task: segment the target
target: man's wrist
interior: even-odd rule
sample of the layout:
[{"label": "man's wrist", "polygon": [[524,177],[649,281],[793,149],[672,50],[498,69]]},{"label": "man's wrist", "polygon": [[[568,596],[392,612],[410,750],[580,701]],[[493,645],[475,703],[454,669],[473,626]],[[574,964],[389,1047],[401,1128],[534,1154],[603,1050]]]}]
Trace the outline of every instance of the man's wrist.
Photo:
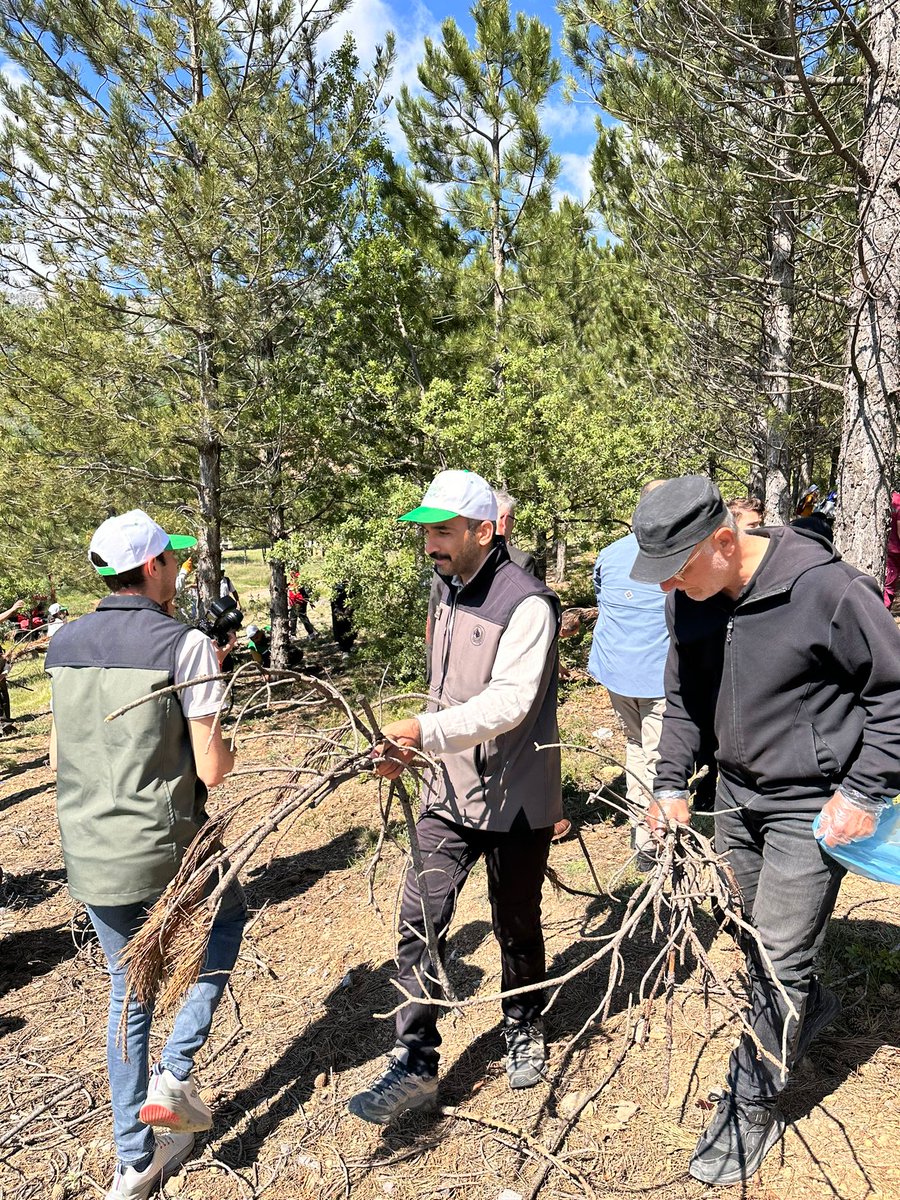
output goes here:
[{"label": "man's wrist", "polygon": [[881,799],[875,799],[850,786],[841,785],[838,790],[839,794],[851,804],[863,811],[877,815],[881,813],[887,804],[887,800]]}]

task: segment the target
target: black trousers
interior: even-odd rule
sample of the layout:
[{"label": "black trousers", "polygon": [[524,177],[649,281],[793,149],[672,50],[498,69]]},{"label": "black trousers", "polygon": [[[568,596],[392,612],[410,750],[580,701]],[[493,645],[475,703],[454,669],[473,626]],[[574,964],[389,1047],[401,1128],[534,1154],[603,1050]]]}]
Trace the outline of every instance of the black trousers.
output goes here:
[{"label": "black trousers", "polygon": [[[728,1083],[737,1099],[747,1102],[773,1101],[787,1084],[787,1072],[779,1066],[785,1049],[788,1071],[792,1064],[806,1009],[819,987],[814,978],[814,968],[846,869],[821,850],[812,832],[812,821],[827,797],[805,809],[778,813],[761,813],[736,806],[720,785],[715,818],[717,852],[725,854],[733,869],[743,897],[746,914],[758,932],[771,962],[771,971],[751,939],[744,940],[751,991],[749,1021],[766,1054],[762,1054],[745,1031],[729,1062]],[[798,1012],[799,1020],[790,1016],[774,975]]]},{"label": "black trousers", "polygon": [[[416,824],[425,867],[424,880],[442,957],[449,925],[460,893],[475,863],[483,856],[485,860],[494,934],[500,946],[503,991],[542,981],[545,977],[545,956],[541,917],[541,892],[553,827],[531,830],[522,821],[505,834],[461,827],[426,811]],[[435,973],[425,942],[422,898],[414,869],[410,866],[405,883],[400,916],[398,959],[398,980],[413,996],[440,995]],[[441,1039],[437,1029],[438,1007],[410,1002],[397,1013],[395,1055],[418,1073],[433,1073],[437,1068]],[[513,1022],[535,1021],[545,1004],[542,989],[503,1000],[504,1017]]]}]

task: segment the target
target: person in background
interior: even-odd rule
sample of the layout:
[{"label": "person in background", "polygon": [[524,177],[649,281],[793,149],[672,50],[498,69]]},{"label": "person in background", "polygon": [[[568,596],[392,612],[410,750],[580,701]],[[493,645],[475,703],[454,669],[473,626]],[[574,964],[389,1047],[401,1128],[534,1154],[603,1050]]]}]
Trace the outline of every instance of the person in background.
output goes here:
[{"label": "person in background", "polygon": [[181,565],[176,580],[176,607],[179,615],[186,623],[191,624],[196,623],[198,608],[198,595],[196,579],[193,575],[193,564],[192,557],[188,556]]},{"label": "person in background", "polygon": [[[633,532],[601,549],[595,564],[593,578],[598,610],[588,665],[589,675],[608,689],[612,705],[625,732],[626,795],[633,814],[645,813],[652,799],[657,751],[665,706],[663,676],[669,641],[665,617],[665,597],[656,585],[636,584],[629,575],[639,548]],[[631,844],[636,853],[636,864],[639,870],[650,870],[655,863],[654,840],[645,822],[636,815],[632,819]],[[642,497],[659,485],[654,480],[643,487]]]},{"label": "person in background", "polygon": [[891,609],[897,587],[897,582],[900,577],[900,492],[894,490],[891,494],[891,519],[886,548],[885,578],[883,592],[883,601],[886,608]]},{"label": "person in background", "polygon": [[236,589],[226,572],[225,568],[221,567],[220,590],[220,598],[230,597],[238,608],[240,605],[240,600]]},{"label": "person in background", "polygon": [[739,530],[750,531],[762,527],[765,523],[765,511],[763,502],[759,498],[749,497],[733,498],[727,502],[728,509],[734,517]]},{"label": "person in background", "polygon": [[290,575],[288,590],[288,604],[289,610],[290,632],[292,638],[296,638],[298,621],[302,624],[309,640],[315,639],[318,635],[308,615],[308,608],[310,597],[310,590],[300,579],[298,571],[294,570]]},{"label": "person in background", "polygon": [[335,586],[331,601],[332,628],[334,640],[343,652],[348,653],[352,650],[356,637],[353,622],[354,606],[349,594],[347,581],[341,581]]},{"label": "person in background", "polygon": [[531,575],[536,575],[536,563],[535,556],[529,552],[523,551],[513,544],[513,538],[518,502],[509,492],[503,489],[494,489],[498,507],[498,514],[496,531],[498,537],[504,538],[511,561]]},{"label": "person in background", "polygon": [[48,610],[47,638],[52,638],[64,625],[68,618],[68,609],[57,602],[53,602]]},{"label": "person in background", "polygon": [[[194,1057],[203,1046],[238,953],[246,916],[243,894],[237,883],[226,893],[212,925],[203,971],[179,1010],[151,1070],[151,1008],[127,997],[123,953],[148,916],[149,909],[178,871],[184,853],[206,819],[207,790],[221,783],[234,765],[234,752],[224,741],[218,717],[225,684],[217,679],[169,693],[169,687],[216,673],[234,641],[221,648],[198,630],[173,619],[178,549],[195,545],[195,538],[170,536],[142,510],[134,510],[101,523],[92,538],[88,559],[110,591],[95,610],[62,628],[50,642],[45,663],[52,684],[51,768],[57,772],[57,812],[70,895],[84,903],[107,962],[111,985],[107,1035],[107,1059],[118,1164],[105,1200],[146,1200],[191,1152],[195,1132],[212,1127],[212,1113],[200,1095],[192,1073]],[[160,689],[162,698],[135,705],[111,722],[109,713]],[[119,1035],[123,1008],[127,1036],[124,1047]]]},{"label": "person in background", "polygon": [[0,646],[0,736],[10,735],[17,732],[11,717],[11,701],[8,683],[8,678],[11,667],[11,661],[4,647]]},{"label": "person in background", "polygon": [[254,661],[264,668],[268,668],[271,662],[270,645],[270,638],[268,632],[253,623],[246,628],[247,648]]}]

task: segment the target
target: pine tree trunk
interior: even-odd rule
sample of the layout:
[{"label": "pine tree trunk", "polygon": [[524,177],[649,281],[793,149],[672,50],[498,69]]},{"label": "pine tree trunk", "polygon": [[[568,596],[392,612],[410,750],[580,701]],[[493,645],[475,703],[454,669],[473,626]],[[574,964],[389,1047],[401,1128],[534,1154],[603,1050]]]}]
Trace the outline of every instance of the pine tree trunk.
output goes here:
[{"label": "pine tree trunk", "polygon": [[890,519],[890,497],[898,446],[897,409],[900,387],[900,205],[896,182],[900,176],[900,65],[896,51],[900,41],[900,9],[879,0],[868,18],[868,41],[880,70],[870,74],[860,157],[869,186],[860,183],[857,202],[859,225],[851,292],[848,361],[838,479],[838,514],[835,533],[836,546],[850,563],[880,579],[884,572],[885,545]]},{"label": "pine tree trunk", "polygon": [[[775,178],[766,234],[766,273],[762,319],[762,389],[766,404],[765,431],[764,498],[767,523],[778,525],[790,518],[790,481],[791,473],[789,428],[792,406],[791,372],[793,359],[795,206],[790,194],[791,156],[785,143],[793,117],[793,85],[782,77],[778,86],[779,93],[773,141],[778,146]],[[790,47],[785,18],[781,15],[778,42],[784,47]],[[781,61],[781,72],[786,71],[789,57]]]},{"label": "pine tree trunk", "polygon": [[[197,377],[200,407],[199,478],[200,528],[198,532],[197,578],[199,607],[201,614],[220,593],[221,555],[221,442],[215,416],[218,405],[217,387],[218,371],[213,348],[213,333],[202,331],[197,336]],[[192,98],[195,107],[202,103],[204,96],[204,71],[196,24],[193,20],[190,24]],[[207,264],[203,278],[210,314],[208,329],[215,328],[211,305],[213,282],[211,264]]]},{"label": "pine tree trunk", "polygon": [[[289,665],[290,637],[286,569],[283,561],[273,558],[270,562],[270,613],[271,635],[270,647],[271,665],[277,669],[287,669]],[[285,513],[284,504],[273,500],[270,509],[268,525],[271,546],[283,539],[285,534]],[[279,493],[281,469],[279,454],[272,470],[278,473]]]},{"label": "pine tree trunk", "polygon": [[555,543],[555,581],[558,586],[565,582],[567,570],[567,544],[565,534],[561,526],[557,524],[554,531]]},{"label": "pine tree trunk", "polygon": [[536,570],[536,575],[542,582],[546,582],[547,564],[547,534],[545,530],[539,529],[536,534],[535,560]]},{"label": "pine tree trunk", "polygon": [[221,568],[221,550],[220,531],[221,523],[220,496],[221,446],[216,438],[209,436],[198,446],[199,470],[199,505],[200,525],[198,531],[197,573],[200,611],[204,612],[212,600],[218,597]]}]

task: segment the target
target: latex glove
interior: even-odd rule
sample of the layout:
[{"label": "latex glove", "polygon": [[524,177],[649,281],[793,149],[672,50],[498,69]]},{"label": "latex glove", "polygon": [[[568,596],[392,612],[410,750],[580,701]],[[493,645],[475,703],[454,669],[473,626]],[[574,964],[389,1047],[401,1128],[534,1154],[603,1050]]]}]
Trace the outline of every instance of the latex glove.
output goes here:
[{"label": "latex glove", "polygon": [[861,796],[850,797],[837,790],[822,809],[817,836],[827,846],[843,845],[870,837],[875,832],[884,804]]},{"label": "latex glove", "polygon": [[678,824],[690,825],[691,815],[688,791],[666,791],[655,795],[647,810],[646,823],[652,834],[663,834],[671,825]]},{"label": "latex glove", "polygon": [[416,752],[421,746],[421,733],[418,721],[413,717],[388,724],[381,730],[386,739],[372,749],[372,758],[385,760],[376,764],[375,773],[387,779],[396,779],[416,756]]}]

